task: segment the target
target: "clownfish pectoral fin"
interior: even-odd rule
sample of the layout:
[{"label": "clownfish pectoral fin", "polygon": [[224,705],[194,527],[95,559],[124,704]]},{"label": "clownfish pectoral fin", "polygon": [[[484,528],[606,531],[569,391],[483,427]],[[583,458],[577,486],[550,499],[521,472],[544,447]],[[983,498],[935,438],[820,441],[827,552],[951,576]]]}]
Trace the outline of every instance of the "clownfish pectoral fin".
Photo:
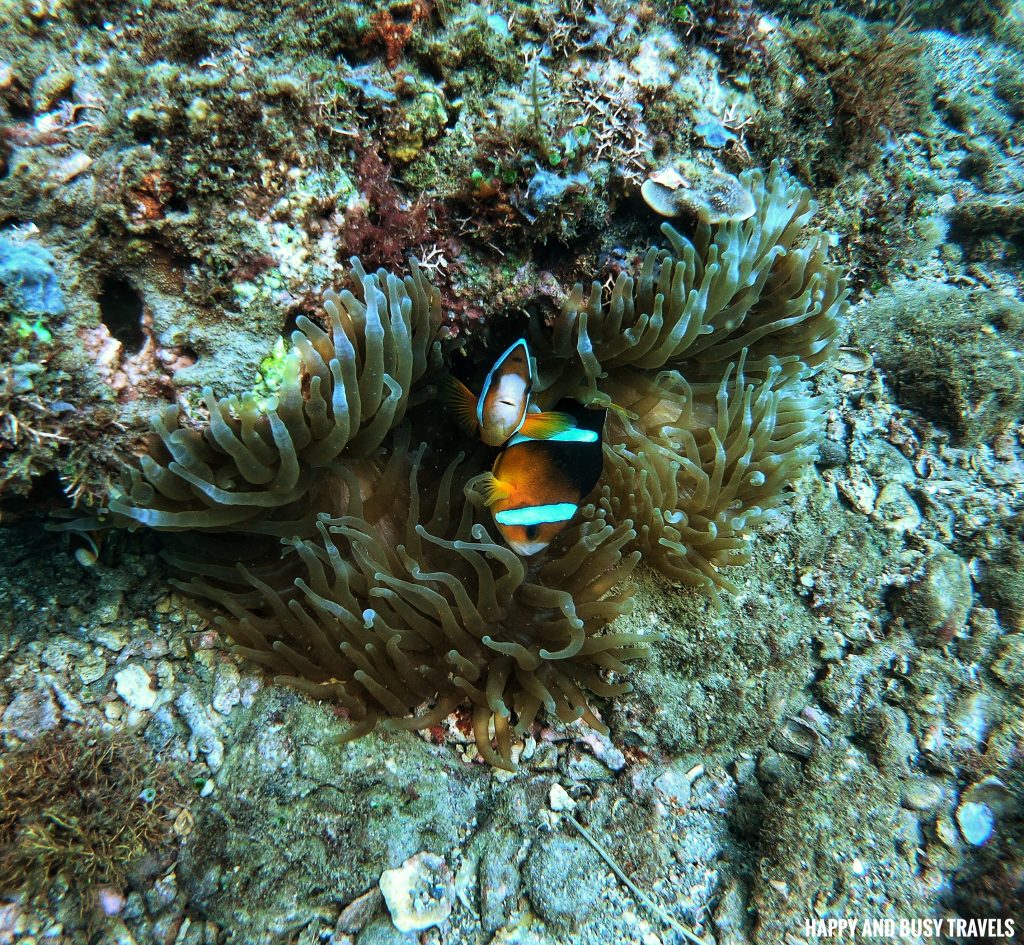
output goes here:
[{"label": "clownfish pectoral fin", "polygon": [[493,473],[486,473],[476,478],[476,489],[488,506],[511,497],[513,490],[510,484],[497,479]]},{"label": "clownfish pectoral fin", "polygon": [[626,422],[639,419],[639,415],[625,408],[613,401],[608,401],[604,406],[611,411],[622,420]]},{"label": "clownfish pectoral fin", "polygon": [[543,412],[527,414],[517,434],[527,438],[542,440],[549,439],[575,427],[577,422],[570,414],[558,412]]},{"label": "clownfish pectoral fin", "polygon": [[467,435],[476,436],[479,427],[477,415],[477,397],[460,381],[449,373],[443,383],[443,396],[445,401],[454,411],[460,426]]}]

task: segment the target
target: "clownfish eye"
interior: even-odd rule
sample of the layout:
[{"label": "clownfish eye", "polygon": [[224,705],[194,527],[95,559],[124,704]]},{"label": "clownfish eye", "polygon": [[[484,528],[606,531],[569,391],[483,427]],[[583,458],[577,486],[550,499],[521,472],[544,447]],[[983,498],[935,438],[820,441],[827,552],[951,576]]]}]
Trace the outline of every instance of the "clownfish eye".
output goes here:
[{"label": "clownfish eye", "polygon": [[532,541],[538,537],[540,530],[538,525],[529,525],[525,527],[525,535],[527,539]]}]

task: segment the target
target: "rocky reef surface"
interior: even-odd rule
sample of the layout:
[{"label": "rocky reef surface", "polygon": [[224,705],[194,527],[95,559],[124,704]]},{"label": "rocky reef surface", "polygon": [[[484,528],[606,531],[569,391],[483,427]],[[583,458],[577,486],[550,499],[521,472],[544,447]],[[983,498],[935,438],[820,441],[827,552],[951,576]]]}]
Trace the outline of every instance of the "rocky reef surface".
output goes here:
[{"label": "rocky reef surface", "polygon": [[[0,72],[0,942],[309,943],[770,943],[814,941],[809,919],[1020,919],[1024,890],[1024,727],[1024,277],[1022,273],[1024,13],[1020,4],[743,2],[458,2],[122,4],[119,0],[3,0]],[[711,598],[639,564],[632,612],[615,620],[615,632],[663,636],[632,674],[632,693],[594,702],[610,734],[543,716],[514,744],[515,773],[484,765],[464,712],[420,733],[380,731],[343,745],[344,712],[279,685],[242,658],[169,583],[163,543],[149,533],[44,531],[63,515],[89,516],[145,450],[151,412],[175,404],[199,425],[204,391],[272,396],[286,367],[282,340],[345,276],[350,256],[403,273],[414,255],[440,291],[443,343],[470,363],[526,322],[552,322],[577,283],[637,272],[666,212],[684,235],[728,207],[739,174],[778,159],[813,193],[854,292],[838,356],[813,382],[830,404],[815,466],[797,481],[781,513],[758,529],[752,560],[728,571],[737,593]]]}]

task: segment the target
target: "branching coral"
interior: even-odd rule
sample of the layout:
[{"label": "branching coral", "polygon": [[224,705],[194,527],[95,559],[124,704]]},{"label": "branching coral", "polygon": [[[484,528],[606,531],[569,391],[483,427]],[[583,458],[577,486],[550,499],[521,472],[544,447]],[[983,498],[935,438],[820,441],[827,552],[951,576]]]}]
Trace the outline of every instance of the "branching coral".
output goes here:
[{"label": "branching coral", "polygon": [[109,501],[114,523],[176,531],[200,529],[227,533],[167,554],[184,578],[177,586],[217,607],[210,617],[234,642],[237,652],[272,669],[280,680],[345,706],[355,738],[385,719],[404,729],[431,726],[468,701],[479,754],[494,765],[512,766],[512,733],[526,731],[542,708],[560,719],[603,727],[587,695],[614,696],[629,684],[605,678],[645,654],[645,637],[606,629],[630,604],[631,588],[618,588],[642,557],[674,579],[709,590],[733,588],[720,569],[749,560],[752,529],[773,516],[789,483],[813,454],[824,408],[806,383],[833,351],[846,295],[845,281],[826,261],[826,236],[806,227],[816,206],[776,165],[768,176],[745,174],[757,211],[745,222],[698,226],[692,241],[665,226],[672,250],[648,253],[638,277],[620,276],[606,302],[597,283],[586,298],[578,285],[550,334],[535,326],[542,407],[569,395],[586,404],[609,404],[604,479],[567,529],[541,554],[523,560],[488,532],[471,482],[491,461],[479,443],[469,457],[449,449],[455,425],[416,405],[444,365],[435,337],[440,323],[438,296],[417,267],[403,280],[382,270],[370,276],[354,261],[358,294],[325,295],[332,333],[301,317],[276,398],[205,396],[210,421],[202,431],[180,427],[172,410],[155,419],[159,442],[132,477],[131,489]]}]

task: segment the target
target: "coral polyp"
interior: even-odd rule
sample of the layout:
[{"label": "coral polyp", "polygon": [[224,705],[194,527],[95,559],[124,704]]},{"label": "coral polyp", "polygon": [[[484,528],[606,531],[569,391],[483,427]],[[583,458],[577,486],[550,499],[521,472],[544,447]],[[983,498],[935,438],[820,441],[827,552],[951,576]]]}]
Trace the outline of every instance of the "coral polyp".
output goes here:
[{"label": "coral polyp", "polygon": [[698,225],[692,240],[665,226],[671,249],[649,251],[637,276],[621,275],[606,300],[600,285],[572,292],[552,329],[533,324],[530,345],[538,354],[535,406],[549,411],[568,396],[581,408],[606,409],[604,475],[566,530],[540,554],[522,559],[493,534],[474,483],[494,459],[489,451],[429,405],[448,372],[438,338],[439,296],[416,265],[404,280],[383,270],[370,275],[353,259],[355,291],[325,294],[326,330],[300,316],[278,389],[271,398],[204,396],[209,419],[201,430],[180,426],[173,408],[155,417],[157,444],[108,508],[116,525],[226,533],[168,554],[188,594],[217,606],[211,617],[243,656],[269,667],[281,681],[344,706],[359,736],[384,719],[401,728],[429,727],[468,702],[480,755],[494,765],[512,766],[512,732],[526,732],[542,709],[566,723],[579,719],[605,730],[590,697],[626,693],[628,662],[644,655],[649,637],[606,629],[630,607],[631,588],[623,583],[641,558],[675,580],[714,592],[733,589],[721,570],[750,560],[752,529],[774,516],[788,486],[814,454],[824,408],[807,383],[834,350],[847,290],[841,273],[826,262],[826,235],[806,227],[816,208],[808,193],[775,165],[766,180],[758,171],[742,175],[756,208],[749,220]]}]

